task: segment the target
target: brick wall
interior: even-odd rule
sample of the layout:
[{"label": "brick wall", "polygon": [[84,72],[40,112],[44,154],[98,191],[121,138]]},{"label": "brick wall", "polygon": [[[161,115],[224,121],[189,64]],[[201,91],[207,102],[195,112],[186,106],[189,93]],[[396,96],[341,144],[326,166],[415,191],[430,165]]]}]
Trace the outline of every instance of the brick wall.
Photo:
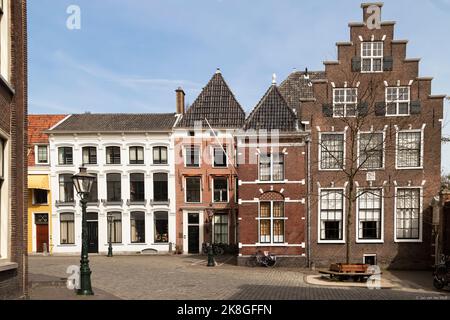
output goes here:
[{"label": "brick wall", "polygon": [[[0,298],[13,298],[22,296],[27,294],[28,271],[27,260],[27,211],[26,207],[27,201],[27,178],[27,159],[26,154],[27,146],[27,65],[26,0],[11,1],[11,79],[10,83],[14,90],[14,96],[7,88],[5,84],[1,83],[0,98],[0,103],[6,102],[9,113],[1,117],[0,126],[10,134],[11,150],[10,186],[11,194],[10,245],[10,261],[18,263],[18,269],[0,273]],[[10,122],[10,127],[6,124]]]},{"label": "brick wall", "polygon": [[[306,148],[301,137],[287,140],[280,139],[279,144],[270,145],[274,152],[284,153],[285,178],[290,183],[255,183],[259,178],[259,165],[252,158],[257,160],[255,155],[257,151],[255,147],[249,147],[246,143],[239,144],[238,151],[242,156],[238,169],[240,183],[239,188],[239,242],[243,245],[239,252],[241,256],[248,256],[253,254],[258,250],[269,251],[279,256],[294,256],[301,257],[304,262],[306,251],[302,244],[306,243],[306,199],[307,195],[306,184]],[[259,215],[259,203],[251,202],[257,199],[263,201],[272,200],[285,202],[284,213],[286,218],[285,225],[285,242],[290,246],[270,245],[262,245],[257,247],[253,246],[259,242],[259,224],[257,219]]]},{"label": "brick wall", "polygon": [[[346,169],[352,168],[351,155],[356,154],[357,136],[351,132],[355,123],[348,119],[328,117],[322,112],[324,105],[333,103],[333,88],[358,87],[359,102],[363,100],[368,103],[368,114],[357,127],[361,131],[385,131],[385,169],[375,170],[376,178],[372,186],[382,188],[384,192],[384,243],[376,244],[356,244],[356,216],[355,203],[351,215],[350,241],[351,245],[351,262],[362,263],[364,254],[377,254],[379,264],[386,267],[397,268],[423,268],[431,265],[431,212],[429,205],[432,198],[438,194],[440,185],[441,135],[441,120],[443,116],[443,98],[431,96],[431,78],[418,78],[419,59],[406,59],[406,41],[394,41],[394,23],[389,22],[381,24],[381,29],[370,30],[364,23],[350,23],[350,42],[338,43],[338,61],[324,62],[325,66],[327,81],[312,81],[316,102],[305,102],[302,107],[302,119],[311,123],[312,139],[312,174],[310,183],[313,189],[312,200],[311,242],[312,262],[322,267],[332,262],[346,262],[346,244],[318,244],[318,218],[319,186],[326,188],[332,186],[344,189],[348,184],[348,175],[341,172],[323,171],[319,170],[319,142],[320,132],[346,132]],[[423,187],[423,241],[419,243],[399,243],[394,241],[395,197],[395,187]],[[423,169],[411,170],[397,170],[395,164],[396,130],[420,129],[424,127]],[[410,85],[411,101],[421,101],[421,113],[404,117],[376,116],[375,111],[376,102],[385,101],[385,81],[390,87]],[[379,73],[370,73],[352,72],[352,59],[361,55],[361,39],[369,43],[372,39],[384,42],[384,57],[393,56],[393,70]],[[371,186],[366,177],[367,171],[360,171],[354,178],[360,188]]]}]

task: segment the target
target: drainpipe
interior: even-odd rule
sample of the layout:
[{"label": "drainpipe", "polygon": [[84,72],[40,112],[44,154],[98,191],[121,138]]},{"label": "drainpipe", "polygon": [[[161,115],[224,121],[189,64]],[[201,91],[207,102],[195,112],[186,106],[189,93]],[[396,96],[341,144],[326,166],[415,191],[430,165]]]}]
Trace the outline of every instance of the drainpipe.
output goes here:
[{"label": "drainpipe", "polygon": [[308,268],[311,268],[311,190],[312,192],[311,183],[312,185],[311,176],[311,139],[309,135],[307,138],[306,136],[307,152],[307,260]]}]

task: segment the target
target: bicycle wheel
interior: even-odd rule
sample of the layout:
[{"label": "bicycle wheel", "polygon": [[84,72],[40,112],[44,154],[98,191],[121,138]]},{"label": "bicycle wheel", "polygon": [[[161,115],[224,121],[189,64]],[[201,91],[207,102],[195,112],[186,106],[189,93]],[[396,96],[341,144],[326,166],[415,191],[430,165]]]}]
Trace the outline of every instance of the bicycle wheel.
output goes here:
[{"label": "bicycle wheel", "polygon": [[272,258],[274,259],[267,258],[266,264],[267,263],[266,267],[274,267],[276,264],[276,259]]}]

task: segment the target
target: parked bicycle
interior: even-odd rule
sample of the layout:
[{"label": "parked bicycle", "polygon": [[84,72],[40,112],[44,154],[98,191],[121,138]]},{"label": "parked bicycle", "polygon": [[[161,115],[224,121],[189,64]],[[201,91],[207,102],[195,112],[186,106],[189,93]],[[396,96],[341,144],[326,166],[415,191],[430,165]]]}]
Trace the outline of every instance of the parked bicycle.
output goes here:
[{"label": "parked bicycle", "polygon": [[277,262],[276,256],[267,251],[263,251],[259,250],[253,255],[248,259],[248,266],[254,267],[258,266],[267,267],[274,267],[276,264],[276,260]]},{"label": "parked bicycle", "polygon": [[[212,244],[213,249],[213,253],[215,256],[219,256],[224,255],[225,251],[222,244]],[[202,246],[202,250],[203,254],[207,255],[208,253],[208,251],[209,243],[203,243]]]},{"label": "parked bicycle", "polygon": [[450,283],[450,257],[448,257],[444,255],[442,255],[440,261],[435,267],[433,274],[434,275],[434,279],[433,283],[435,288],[439,290],[442,290],[446,285],[447,287]]}]

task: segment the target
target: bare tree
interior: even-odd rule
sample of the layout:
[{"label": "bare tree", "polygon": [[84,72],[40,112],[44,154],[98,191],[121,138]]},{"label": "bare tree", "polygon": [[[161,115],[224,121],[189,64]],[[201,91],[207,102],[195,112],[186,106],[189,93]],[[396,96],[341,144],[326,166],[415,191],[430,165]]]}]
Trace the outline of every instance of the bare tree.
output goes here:
[{"label": "bare tree", "polygon": [[[391,108],[399,108],[399,102],[379,102],[379,93],[385,90],[384,82],[379,75],[367,76],[362,78],[361,74],[342,71],[346,79],[346,93],[343,99],[333,97],[333,105],[324,106],[324,110],[336,125],[336,127],[345,128],[345,137],[344,150],[336,150],[336,145],[317,138],[319,152],[326,157],[320,159],[318,165],[322,166],[324,161],[328,161],[335,173],[335,182],[346,182],[346,189],[343,195],[346,200],[346,217],[345,222],[346,238],[346,261],[348,265],[351,260],[351,252],[353,217],[353,211],[356,206],[357,199],[368,194],[372,194],[377,197],[386,198],[384,194],[376,191],[386,186],[375,186],[360,191],[358,181],[361,175],[380,168],[388,170],[396,164],[388,163],[385,159],[390,155],[395,155],[397,131],[400,127],[407,125],[407,116],[397,120],[394,126],[387,117],[383,121],[373,121],[379,118]],[[320,203],[321,194],[319,194],[317,198]],[[349,98],[348,94],[357,96]],[[353,92],[351,88],[358,89]],[[328,101],[323,97],[322,101]]]}]

